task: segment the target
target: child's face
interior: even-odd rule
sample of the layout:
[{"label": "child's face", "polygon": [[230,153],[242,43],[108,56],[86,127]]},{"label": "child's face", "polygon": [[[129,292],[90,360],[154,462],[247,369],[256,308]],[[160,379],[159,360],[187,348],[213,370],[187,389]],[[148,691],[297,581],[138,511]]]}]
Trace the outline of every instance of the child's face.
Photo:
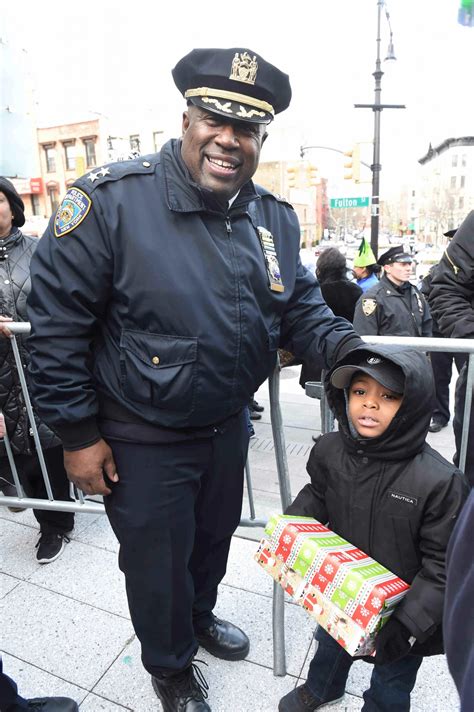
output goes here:
[{"label": "child's face", "polygon": [[370,376],[361,372],[355,374],[349,389],[349,398],[348,413],[353,425],[360,436],[366,438],[374,438],[383,434],[399,409],[402,402],[403,396],[395,393],[382,385]]}]

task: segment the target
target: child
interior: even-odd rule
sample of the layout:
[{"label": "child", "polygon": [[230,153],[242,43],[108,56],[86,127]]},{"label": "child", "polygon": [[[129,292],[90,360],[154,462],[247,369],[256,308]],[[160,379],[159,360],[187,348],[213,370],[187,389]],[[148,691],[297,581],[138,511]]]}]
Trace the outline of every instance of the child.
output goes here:
[{"label": "child", "polygon": [[[430,422],[434,389],[431,367],[424,354],[399,347],[371,346],[351,353],[328,373],[325,384],[329,403],[339,422],[339,431],[321,436],[312,450],[307,467],[311,480],[301,491],[286,513],[314,517],[408,582],[410,589],[376,639],[376,656],[364,659],[375,664],[369,689],[364,692],[363,712],[403,712],[410,709],[410,697],[423,656],[442,653],[441,625],[445,584],[445,557],[447,544],[458,514],[467,495],[467,487],[463,475],[425,442]],[[317,628],[318,647],[310,666],[307,682],[281,698],[279,712],[309,712],[342,699],[353,658],[322,629]]]}]

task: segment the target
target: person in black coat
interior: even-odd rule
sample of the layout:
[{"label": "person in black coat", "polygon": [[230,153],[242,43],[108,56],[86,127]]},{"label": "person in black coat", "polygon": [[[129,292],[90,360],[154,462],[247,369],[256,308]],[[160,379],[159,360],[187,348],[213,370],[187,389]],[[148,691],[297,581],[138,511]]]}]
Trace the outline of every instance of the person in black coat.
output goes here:
[{"label": "person in black coat", "polygon": [[[336,247],[329,247],[322,252],[316,263],[316,276],[319,282],[324,300],[335,315],[345,318],[352,323],[356,304],[363,291],[356,283],[350,281],[347,276],[347,269],[346,258]],[[300,385],[304,388],[307,381],[321,381],[322,364],[318,367],[314,362],[310,363],[304,362],[301,370]]]},{"label": "person in black coat", "polygon": [[[450,414],[449,402],[450,398],[449,389],[452,376],[453,361],[455,363],[459,374],[467,360],[467,354],[448,352],[450,351],[442,352],[435,351],[430,353],[430,359],[435,380],[436,398],[436,402],[429,429],[430,432],[438,432],[449,424]],[[422,281],[420,291],[428,302],[431,289],[431,284],[438,268],[438,264],[434,264],[430,269],[428,273]],[[433,337],[441,338],[443,336],[438,327],[436,320],[432,314],[432,333]],[[449,233],[456,231],[449,231]]]},{"label": "person in black coat", "polygon": [[[25,222],[24,205],[13,184],[6,177],[0,177],[0,403],[0,412],[4,420],[15,462],[23,488],[28,497],[46,499],[47,495],[26,410],[24,399],[9,338],[8,321],[28,321],[26,310],[26,301],[30,288],[30,261],[39,241],[35,238],[24,235],[20,229]],[[34,509],[34,515],[40,526],[40,535],[37,545],[37,561],[42,564],[50,563],[59,557],[69,539],[67,535],[74,527],[74,514],[70,512]],[[60,440],[44,423],[37,419],[38,432],[54,497],[59,500],[69,500],[69,484],[63,462],[63,454]],[[17,496],[4,443],[0,441],[0,489],[5,495]],[[28,365],[30,359],[25,337],[17,337],[22,364]]]},{"label": "person in black coat", "polygon": [[[329,404],[338,418],[339,430],[320,437],[311,452],[307,467],[311,480],[286,510],[286,514],[313,517],[410,584],[410,588],[376,638],[375,657],[366,660],[375,664],[370,687],[364,694],[364,709],[375,709],[379,712],[406,711],[410,710],[410,694],[424,656],[439,654],[443,651],[442,622],[446,578],[445,561],[449,539],[468,492],[464,475],[426,443],[434,390],[433,378],[427,357],[422,353],[395,346],[371,346],[342,359],[326,376],[325,383]],[[280,701],[279,712],[302,712],[342,698],[353,658],[319,627],[316,635],[319,645],[310,667],[307,683],[292,691]]]},{"label": "person in black coat", "polygon": [[462,712],[472,712],[474,697],[474,618],[472,611],[474,592],[474,571],[472,549],[474,538],[474,489],[470,494],[451,537],[447,554],[447,579],[443,629],[448,666],[459,693]]},{"label": "person in black coat", "polygon": [[[474,339],[474,211],[471,211],[462,223],[449,243],[432,280],[429,301],[431,311],[443,335],[450,338]],[[464,408],[467,380],[467,364],[463,367],[456,384],[453,426],[456,444],[455,464],[459,463],[460,452],[464,422]],[[473,486],[474,484],[474,413],[471,409],[465,467],[464,471]]]}]

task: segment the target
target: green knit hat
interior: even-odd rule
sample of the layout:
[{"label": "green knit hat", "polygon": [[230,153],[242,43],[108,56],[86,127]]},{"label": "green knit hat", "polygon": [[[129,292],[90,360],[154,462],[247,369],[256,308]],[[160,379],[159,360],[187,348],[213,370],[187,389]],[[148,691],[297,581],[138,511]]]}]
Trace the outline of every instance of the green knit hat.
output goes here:
[{"label": "green knit hat", "polygon": [[353,262],[354,267],[366,267],[377,263],[377,261],[370,245],[363,237],[358,252]]}]

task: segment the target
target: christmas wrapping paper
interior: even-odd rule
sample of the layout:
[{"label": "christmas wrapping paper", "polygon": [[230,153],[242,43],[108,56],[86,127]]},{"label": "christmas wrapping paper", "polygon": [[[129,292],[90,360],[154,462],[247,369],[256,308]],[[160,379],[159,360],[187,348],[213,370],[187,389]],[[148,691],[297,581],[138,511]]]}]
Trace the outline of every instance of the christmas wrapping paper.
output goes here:
[{"label": "christmas wrapping paper", "polygon": [[373,652],[375,635],[409,589],[409,585],[376,561],[316,520],[308,517],[297,517],[277,514],[272,516],[265,529],[265,535],[255,556],[258,563],[278,582],[297,604],[301,605],[351,656],[368,655]]}]

